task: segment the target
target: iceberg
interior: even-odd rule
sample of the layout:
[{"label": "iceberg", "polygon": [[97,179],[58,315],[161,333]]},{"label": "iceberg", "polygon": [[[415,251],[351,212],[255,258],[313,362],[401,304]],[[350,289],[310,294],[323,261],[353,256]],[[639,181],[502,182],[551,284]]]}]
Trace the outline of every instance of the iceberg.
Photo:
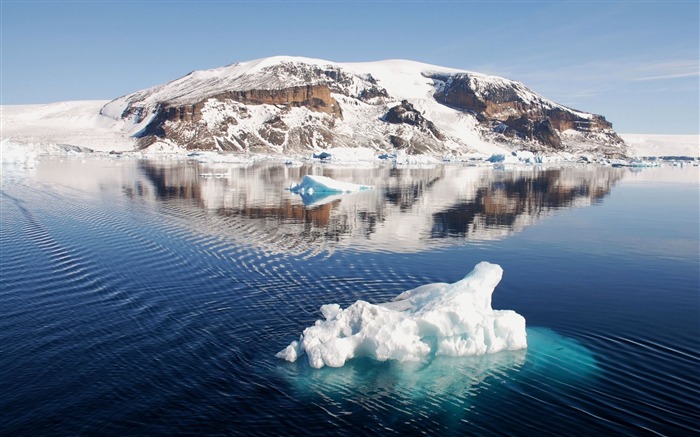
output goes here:
[{"label": "iceberg", "polygon": [[311,367],[342,367],[348,360],[359,357],[366,357],[379,361],[394,360],[402,362],[420,362],[439,356],[464,356],[490,354],[506,350],[519,350],[527,347],[526,321],[524,317],[512,310],[494,310],[491,306],[491,295],[502,277],[503,271],[499,265],[481,261],[464,279],[451,284],[443,283],[428,284],[402,293],[389,302],[374,305],[360,299],[345,309],[336,304],[323,305],[320,309],[324,319],[305,329],[298,340],[293,342],[275,356],[293,362],[305,354]]},{"label": "iceberg", "polygon": [[340,193],[349,193],[366,190],[373,189],[373,186],[361,185],[352,183],[337,181],[328,177],[312,175],[305,175],[299,184],[291,186],[290,191],[294,193],[306,194],[323,193],[329,193],[333,194]]}]

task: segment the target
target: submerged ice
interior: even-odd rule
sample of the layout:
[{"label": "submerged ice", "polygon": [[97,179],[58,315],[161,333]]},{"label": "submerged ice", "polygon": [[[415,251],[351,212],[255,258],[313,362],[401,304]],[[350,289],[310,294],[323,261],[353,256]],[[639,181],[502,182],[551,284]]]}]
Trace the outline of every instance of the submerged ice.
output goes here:
[{"label": "submerged ice", "polygon": [[593,352],[574,339],[559,334],[547,328],[528,326],[527,331],[527,348],[490,354],[457,357],[439,356],[419,362],[406,362],[390,361],[381,363],[367,358],[360,358],[349,361],[341,368],[314,369],[302,364],[278,367],[277,369],[294,387],[298,396],[309,396],[311,401],[321,395],[343,406],[347,405],[349,392],[373,405],[412,405],[411,409],[397,408],[394,412],[405,411],[410,417],[439,415],[461,418],[482,412],[490,406],[500,408],[508,403],[513,394],[514,387],[521,386],[537,387],[544,385],[553,392],[564,392],[598,377],[600,370]]},{"label": "submerged ice", "polygon": [[389,302],[381,304],[373,304],[359,300],[345,309],[336,304],[323,305],[320,310],[324,318],[304,330],[298,341],[294,341],[275,356],[293,362],[306,353],[310,365],[316,369],[325,366],[342,367],[350,358],[367,357],[377,360],[418,361],[435,356],[457,356],[480,355],[502,351],[523,349],[527,347],[526,325],[524,317],[511,310],[494,310],[491,306],[491,297],[496,285],[501,281],[503,270],[499,265],[481,261],[464,279],[451,284],[441,283],[428,284],[402,293]]}]

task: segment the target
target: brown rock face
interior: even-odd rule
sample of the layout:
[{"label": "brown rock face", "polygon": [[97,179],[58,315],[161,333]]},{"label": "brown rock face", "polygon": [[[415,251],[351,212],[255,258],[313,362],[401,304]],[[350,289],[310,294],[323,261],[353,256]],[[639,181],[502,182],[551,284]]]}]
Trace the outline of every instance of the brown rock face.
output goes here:
[{"label": "brown rock face", "polygon": [[387,122],[395,124],[405,124],[416,127],[425,133],[433,135],[436,139],[441,140],[445,139],[444,135],[440,132],[432,121],[426,119],[419,111],[415,110],[414,106],[406,100],[402,100],[401,104],[393,107],[384,115],[382,119]]},{"label": "brown rock face", "polygon": [[[139,148],[145,148],[160,139],[167,138],[181,144],[187,144],[188,149],[239,151],[245,150],[263,152],[267,151],[264,143],[249,135],[242,138],[224,139],[225,135],[217,135],[200,122],[202,118],[202,111],[206,103],[212,99],[222,102],[230,101],[250,105],[265,104],[288,107],[305,107],[314,111],[331,115],[334,119],[343,117],[339,103],[331,96],[331,89],[325,84],[292,87],[283,89],[263,90],[228,91],[214,96],[210,96],[195,104],[177,105],[161,104],[155,109],[156,114],[148,125],[135,136],[139,139]],[[287,128],[278,117],[274,122],[264,124],[258,132],[261,138],[274,146],[281,146],[286,139],[285,132]],[[122,118],[136,117],[137,122],[141,121],[146,112],[143,107],[131,106],[122,114]],[[311,145],[310,136],[300,132],[292,132],[294,139],[305,144]],[[223,125],[237,125],[238,121],[233,117],[229,117]]]},{"label": "brown rock face", "polygon": [[478,79],[467,73],[452,75],[435,74],[427,76],[443,84],[434,95],[436,101],[450,107],[473,114],[482,125],[493,128],[493,131],[507,137],[533,141],[554,149],[560,149],[562,145],[560,134],[568,129],[589,134],[603,134],[611,144],[622,144],[623,140],[612,131],[612,125],[603,116],[583,113],[554,104],[541,98],[518,82],[505,82],[490,84],[479,83]]},{"label": "brown rock face", "polygon": [[282,105],[294,107],[301,107],[303,106],[316,111],[331,114],[342,119],[342,113],[337,101],[331,97],[331,91],[328,85],[322,84],[320,85],[310,85],[294,87],[276,90],[257,90],[231,91],[212,97],[220,100],[229,99],[240,103],[257,105],[261,104]]}]

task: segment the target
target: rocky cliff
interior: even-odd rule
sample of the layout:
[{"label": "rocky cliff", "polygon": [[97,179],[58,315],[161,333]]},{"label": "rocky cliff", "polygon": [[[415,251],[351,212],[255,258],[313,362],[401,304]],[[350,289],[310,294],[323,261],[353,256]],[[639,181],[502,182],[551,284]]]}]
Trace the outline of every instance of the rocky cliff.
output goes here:
[{"label": "rocky cliff", "polygon": [[561,150],[565,148],[561,135],[565,131],[577,132],[592,143],[622,144],[623,140],[612,130],[612,124],[600,115],[586,113],[565,107],[544,99],[517,82],[503,80],[483,79],[483,75],[465,73],[459,74],[439,74],[427,74],[436,84],[436,91],[434,95],[436,101],[461,111],[472,113],[483,126],[507,138],[518,138],[536,144],[533,148]]},{"label": "rocky cliff", "polygon": [[501,78],[406,61],[385,61],[357,64],[341,64],[306,58],[276,57],[236,64],[212,70],[196,71],[174,81],[122,97],[106,104],[101,113],[119,121],[125,131],[137,138],[141,148],[162,143],[193,149],[259,153],[295,154],[336,147],[369,147],[381,152],[402,150],[409,154],[458,155],[477,152],[488,153],[498,150],[524,149],[539,152],[582,152],[593,151],[609,155],[624,155],[624,144],[604,117],[571,109],[543,98],[519,83]]}]

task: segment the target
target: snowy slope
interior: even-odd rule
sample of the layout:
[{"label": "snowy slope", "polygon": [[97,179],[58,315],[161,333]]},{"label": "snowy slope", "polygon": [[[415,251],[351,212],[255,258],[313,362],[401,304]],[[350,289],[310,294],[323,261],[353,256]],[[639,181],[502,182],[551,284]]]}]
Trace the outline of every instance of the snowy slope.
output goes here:
[{"label": "snowy slope", "polygon": [[620,134],[628,146],[631,156],[640,157],[671,156],[684,156],[697,158],[700,157],[700,135],[670,135],[636,134]]},{"label": "snowy slope", "polygon": [[100,110],[108,101],[95,100],[97,101],[76,101],[34,105],[4,105],[0,107],[2,142],[23,146],[31,146],[48,152],[52,150],[65,150],[65,146],[74,146],[103,151],[120,151],[133,150],[136,141],[117,127],[114,119],[100,115]]}]

